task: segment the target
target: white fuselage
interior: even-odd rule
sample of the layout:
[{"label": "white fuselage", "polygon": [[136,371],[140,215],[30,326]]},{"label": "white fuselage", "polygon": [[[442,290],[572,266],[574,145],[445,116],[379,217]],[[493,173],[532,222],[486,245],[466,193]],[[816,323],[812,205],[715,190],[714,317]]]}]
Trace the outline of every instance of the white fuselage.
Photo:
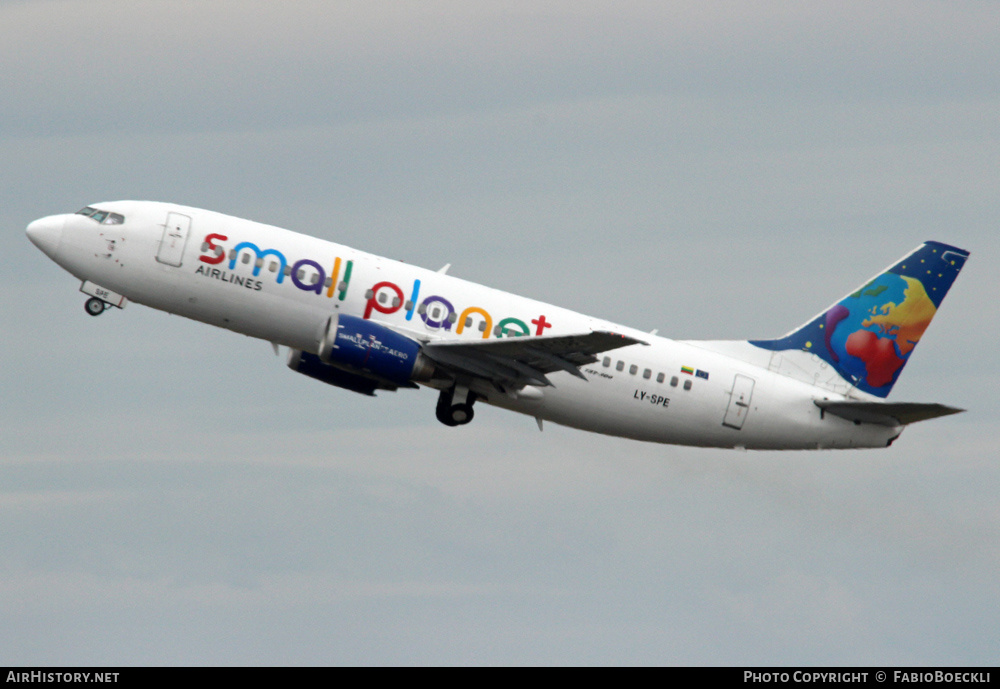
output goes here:
[{"label": "white fuselage", "polygon": [[670,340],[540,302],[291,231],[204,210],[153,202],[121,201],[99,206],[125,216],[124,224],[103,224],[83,215],[51,216],[35,222],[38,245],[71,274],[144,305],[315,354],[331,315],[341,313],[366,318],[419,340],[473,340],[515,335],[529,336],[612,331],[647,342],[606,352],[595,363],[581,367],[587,381],[563,372],[550,374],[554,387],[535,388],[522,394],[504,394],[480,388],[476,393],[487,403],[571,427],[646,441],[701,446],[758,449],[793,449],[883,447],[900,433],[902,428],[854,423],[822,412],[812,401],[844,397],[697,343]]}]

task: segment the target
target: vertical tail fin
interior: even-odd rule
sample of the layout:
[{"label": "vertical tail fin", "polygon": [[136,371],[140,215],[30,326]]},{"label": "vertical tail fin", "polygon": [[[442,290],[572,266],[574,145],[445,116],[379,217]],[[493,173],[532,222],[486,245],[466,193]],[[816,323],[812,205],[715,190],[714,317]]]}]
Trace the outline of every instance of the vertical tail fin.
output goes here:
[{"label": "vertical tail fin", "polygon": [[930,240],[797,329],[778,339],[749,341],[755,346],[772,351],[799,350],[816,355],[835,369],[842,378],[860,390],[882,398],[888,395],[913,351],[968,257],[970,252]]}]

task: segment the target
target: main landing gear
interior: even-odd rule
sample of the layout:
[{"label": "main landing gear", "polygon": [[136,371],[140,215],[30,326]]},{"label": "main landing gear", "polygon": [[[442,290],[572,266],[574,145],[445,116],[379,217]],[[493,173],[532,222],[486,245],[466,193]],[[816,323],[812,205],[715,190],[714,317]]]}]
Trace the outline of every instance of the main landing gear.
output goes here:
[{"label": "main landing gear", "polygon": [[106,302],[96,297],[90,297],[85,303],[85,309],[88,314],[92,316],[99,316],[111,305]]},{"label": "main landing gear", "polygon": [[446,390],[442,390],[439,397],[436,412],[437,419],[442,423],[448,426],[458,426],[468,424],[474,418],[473,404],[477,396],[466,387],[456,385]]}]

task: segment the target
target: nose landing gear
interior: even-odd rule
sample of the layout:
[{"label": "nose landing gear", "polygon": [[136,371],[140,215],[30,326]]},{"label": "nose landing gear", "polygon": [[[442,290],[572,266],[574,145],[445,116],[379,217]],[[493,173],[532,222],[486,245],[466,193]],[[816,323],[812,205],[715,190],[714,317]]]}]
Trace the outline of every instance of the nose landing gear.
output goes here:
[{"label": "nose landing gear", "polygon": [[473,404],[477,396],[466,387],[456,385],[449,389],[441,391],[437,405],[436,412],[437,419],[445,425],[454,427],[467,424],[472,421],[474,415]]},{"label": "nose landing gear", "polygon": [[90,297],[85,303],[85,309],[88,314],[92,316],[99,316],[111,305],[106,302],[96,297]]},{"label": "nose landing gear", "polygon": [[99,316],[106,310],[112,306],[121,309],[126,305],[126,298],[122,295],[89,281],[84,281],[79,290],[90,297],[85,303],[85,311],[92,316]]}]

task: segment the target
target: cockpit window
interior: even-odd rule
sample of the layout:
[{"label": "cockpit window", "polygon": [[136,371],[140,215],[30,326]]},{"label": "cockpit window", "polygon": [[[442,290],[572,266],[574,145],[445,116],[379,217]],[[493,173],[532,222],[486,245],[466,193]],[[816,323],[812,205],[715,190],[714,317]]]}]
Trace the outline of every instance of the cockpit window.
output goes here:
[{"label": "cockpit window", "polygon": [[120,214],[106,211],[103,211],[87,206],[76,213],[82,215],[91,217],[99,223],[112,225],[115,224],[123,224],[125,220],[124,216]]}]

